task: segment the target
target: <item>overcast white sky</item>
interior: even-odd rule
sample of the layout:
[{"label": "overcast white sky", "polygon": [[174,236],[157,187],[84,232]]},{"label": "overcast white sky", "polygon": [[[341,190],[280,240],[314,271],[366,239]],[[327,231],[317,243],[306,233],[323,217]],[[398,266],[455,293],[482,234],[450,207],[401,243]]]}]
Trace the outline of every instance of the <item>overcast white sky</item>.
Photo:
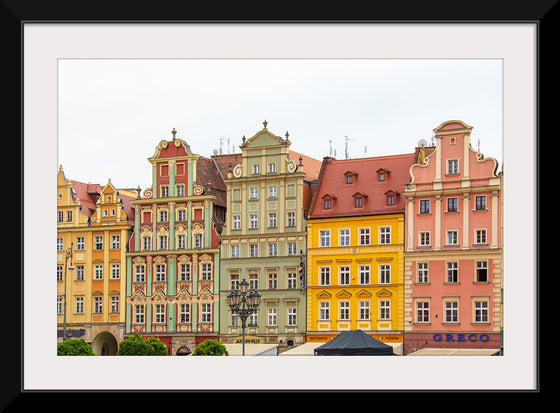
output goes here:
[{"label": "overcast white sky", "polygon": [[147,158],[153,155],[156,146],[163,139],[170,140],[173,127],[189,143],[193,152],[208,157],[221,146],[223,153],[239,152],[242,136],[250,137],[262,129],[265,118],[270,132],[283,137],[288,130],[292,149],[320,160],[333,150],[339,159],[345,158],[345,135],[349,138],[349,157],[377,156],[412,152],[420,139],[431,140],[434,128],[444,121],[457,119],[473,126],[472,145],[476,150],[479,139],[481,152],[502,162],[502,61],[498,59],[60,59],[58,69],[58,164],[62,164],[67,178],[104,185],[109,178],[117,188],[148,188],[151,184],[151,169]]}]

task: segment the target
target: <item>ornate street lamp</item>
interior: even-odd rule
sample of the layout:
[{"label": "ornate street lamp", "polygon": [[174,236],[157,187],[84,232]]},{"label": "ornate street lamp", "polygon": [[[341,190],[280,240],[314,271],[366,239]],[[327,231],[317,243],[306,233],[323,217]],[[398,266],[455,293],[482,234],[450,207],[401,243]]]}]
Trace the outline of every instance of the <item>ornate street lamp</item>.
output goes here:
[{"label": "ornate street lamp", "polygon": [[227,300],[230,310],[241,319],[242,331],[242,355],[245,355],[245,337],[246,321],[249,316],[257,312],[260,302],[261,296],[256,289],[248,290],[249,284],[244,278],[239,284],[240,289],[236,290],[232,289],[230,294],[227,296]]},{"label": "ornate street lamp", "polygon": [[[65,254],[65,258],[64,281],[64,292],[63,296],[64,301],[63,334],[63,341],[67,340],[67,326],[66,322],[67,304],[66,279],[67,281],[67,270],[73,271],[74,269],[72,264],[73,246],[73,242],[71,242],[71,246],[68,249]],[[68,266],[68,259],[70,259],[70,266]]]}]

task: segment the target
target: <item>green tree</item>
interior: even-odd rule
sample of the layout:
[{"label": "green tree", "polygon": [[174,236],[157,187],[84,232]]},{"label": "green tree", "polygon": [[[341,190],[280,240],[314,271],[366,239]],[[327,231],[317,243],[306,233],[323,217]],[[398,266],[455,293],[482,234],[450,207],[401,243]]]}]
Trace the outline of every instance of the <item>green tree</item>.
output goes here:
[{"label": "green tree", "polygon": [[62,342],[57,345],[57,355],[61,356],[70,355],[76,355],[93,356],[94,353],[90,345],[83,339],[69,339]]},{"label": "green tree", "polygon": [[229,355],[229,354],[224,344],[216,340],[209,339],[204,342],[198,345],[192,354],[194,356],[204,355],[213,356]]},{"label": "green tree", "polygon": [[154,337],[150,338],[146,340],[138,334],[136,334],[124,340],[119,344],[119,349],[116,355],[167,355],[167,349],[161,341]]}]

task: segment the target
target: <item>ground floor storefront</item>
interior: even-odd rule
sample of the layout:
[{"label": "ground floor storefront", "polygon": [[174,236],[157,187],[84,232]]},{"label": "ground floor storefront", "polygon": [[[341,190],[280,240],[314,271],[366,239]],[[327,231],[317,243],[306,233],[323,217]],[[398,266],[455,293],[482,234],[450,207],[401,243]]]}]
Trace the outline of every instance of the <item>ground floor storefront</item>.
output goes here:
[{"label": "ground floor storefront", "polygon": [[[495,350],[499,352],[503,349],[502,336],[501,332],[487,332],[483,331],[479,332],[474,331],[468,332],[454,332],[450,331],[440,332],[436,331],[432,332],[424,332],[406,332],[404,335],[404,355],[412,354],[422,349],[445,349],[468,350],[478,349]],[[442,355],[444,353],[438,352]]]}]

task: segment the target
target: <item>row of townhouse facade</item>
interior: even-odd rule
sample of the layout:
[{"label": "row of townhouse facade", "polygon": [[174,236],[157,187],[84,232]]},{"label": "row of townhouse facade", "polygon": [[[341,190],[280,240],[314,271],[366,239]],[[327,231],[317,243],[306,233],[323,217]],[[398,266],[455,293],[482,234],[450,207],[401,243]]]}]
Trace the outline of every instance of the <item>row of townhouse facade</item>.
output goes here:
[{"label": "row of townhouse facade", "polygon": [[241,153],[206,157],[194,154],[184,139],[161,140],[149,160],[152,167],[152,186],[144,190],[117,190],[109,180],[105,187],[66,180],[61,166],[58,176],[58,337],[82,338],[91,343],[96,354],[116,354],[120,340],[134,334],[159,338],[173,355],[190,349],[209,338],[234,343],[242,334],[240,322],[227,306],[227,296],[244,279],[262,295],[259,311],[247,320],[247,339],[253,342],[276,343],[285,348],[311,341],[326,342],[342,331],[360,329],[383,342],[400,345],[404,354],[423,347],[500,348],[502,327],[502,296],[501,199],[502,177],[496,160],[484,157],[470,146],[471,127],[460,121],[446,121],[435,129],[436,146],[418,147],[408,154],[341,160],[325,157],[322,162],[291,150],[288,132],[283,138],[268,131],[266,120],[263,128],[240,145]]}]

